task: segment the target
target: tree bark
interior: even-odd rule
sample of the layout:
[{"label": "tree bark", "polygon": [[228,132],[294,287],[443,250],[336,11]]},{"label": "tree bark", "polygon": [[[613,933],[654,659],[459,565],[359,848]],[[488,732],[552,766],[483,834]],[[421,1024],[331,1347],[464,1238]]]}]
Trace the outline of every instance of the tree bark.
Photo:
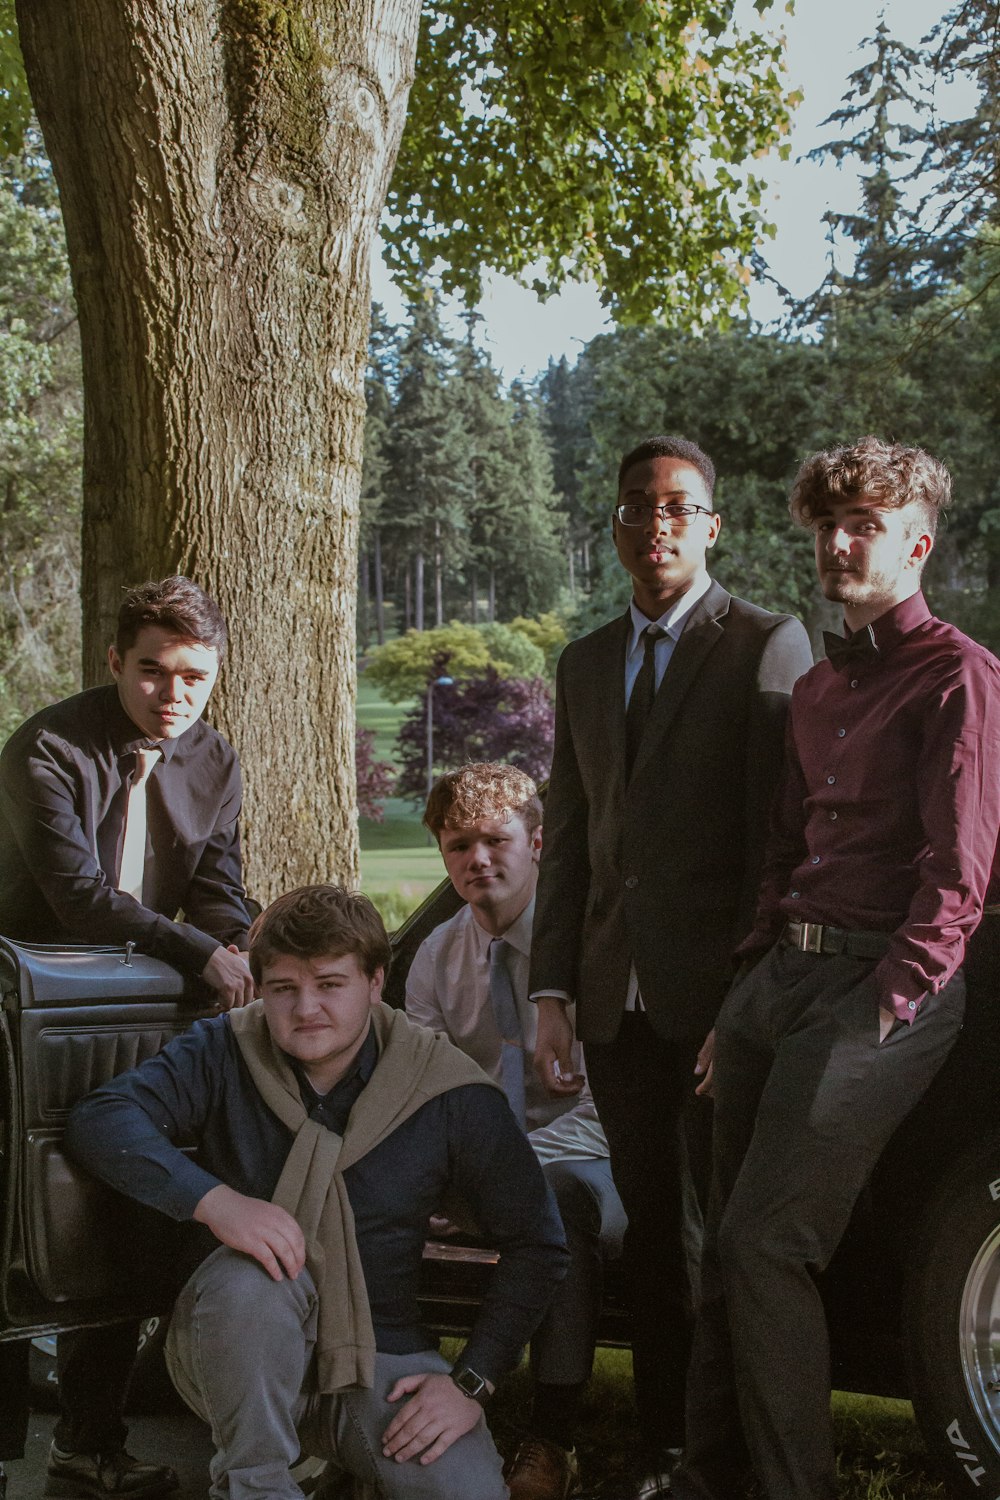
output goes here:
[{"label": "tree bark", "polygon": [[488,577],[487,619],[490,624],[495,623],[496,605],[496,584],[495,569],[491,563],[489,570]]},{"label": "tree bark", "polygon": [[18,22],[31,90],[60,189],[80,319],[85,391],[83,594],[85,680],[101,680],[122,586],[176,571],[191,575],[219,600],[232,630],[229,658],[212,703],[212,716],[240,752],[247,786],[243,823],[250,886],[260,899],[306,881],[358,877],[354,740],[354,619],[370,254],[405,118],[419,20],[420,0],[72,0],[17,0]]},{"label": "tree bark", "polygon": [[414,625],[417,631],[424,630],[424,555],[422,549],[417,551],[414,562]]},{"label": "tree bark", "polygon": [[370,642],[371,626],[371,565],[370,554],[366,551],[360,555],[359,562],[356,635],[358,647],[362,651],[367,651]]},{"label": "tree bark", "polygon": [[435,519],[434,583],[435,607],[435,626],[440,629],[444,624],[443,598],[443,562],[440,531],[440,521]]}]

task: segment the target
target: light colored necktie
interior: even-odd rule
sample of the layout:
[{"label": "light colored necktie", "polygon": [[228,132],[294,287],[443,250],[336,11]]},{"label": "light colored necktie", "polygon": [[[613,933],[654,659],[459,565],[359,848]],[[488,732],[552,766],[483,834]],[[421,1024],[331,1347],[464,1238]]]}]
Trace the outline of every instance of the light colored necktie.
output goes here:
[{"label": "light colored necktie", "polygon": [[501,1039],[501,1083],[512,1111],[522,1129],[526,1128],[525,1064],[523,1036],[507,962],[509,946],[503,938],[494,938],[489,945],[489,994],[494,1017]]},{"label": "light colored necktie", "polygon": [[162,752],[157,748],[146,748],[136,751],[136,764],[129,786],[118,886],[121,891],[131,895],[138,901],[142,902],[146,849],[146,798],[148,779]]}]

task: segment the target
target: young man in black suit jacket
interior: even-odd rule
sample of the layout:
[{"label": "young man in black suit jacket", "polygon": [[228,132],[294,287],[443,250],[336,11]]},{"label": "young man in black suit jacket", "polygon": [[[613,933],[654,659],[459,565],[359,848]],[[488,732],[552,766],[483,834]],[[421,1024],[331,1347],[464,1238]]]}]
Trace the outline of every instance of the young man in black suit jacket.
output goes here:
[{"label": "young man in black suit jacket", "polygon": [[[130,943],[205,981],[225,1010],[253,1000],[253,983],[245,953],[249,917],[245,906],[238,825],[242,784],[236,751],[201,718],[217,678],[227,640],[227,626],[216,603],[188,578],[174,576],[130,590],[123,599],[108,664],[114,681],[47,707],[20,726],[0,752],[0,933],[19,941],[53,943]],[[50,1456],[46,1496],[152,1500],[178,1487],[172,1467],[141,1462],[125,1452],[122,1416],[139,1328],[132,1323],[64,1333],[57,1348],[61,1411]],[[3,1461],[22,1456],[28,1423],[28,1345],[22,1342],[0,1344],[0,1500],[4,1492]]]},{"label": "young man in black suit jacket", "polygon": [[694,1098],[697,1079],[710,1062],[712,1026],[731,974],[731,955],[751,924],[769,810],[781,763],[784,721],[792,686],[813,660],[801,622],[737,600],[709,578],[705,561],[722,525],[713,505],[714,465],[699,447],[679,437],[648,438],[622,460],[612,531],[620,561],[634,582],[628,613],[566,648],[558,668],[555,747],[533,932],[530,989],[540,1008],[536,1063],[554,1094],[574,1091],[566,1003],[573,998],[595,1100],[608,1137],[614,1178],[628,1215],[626,1279],[633,1305],[633,1365],[642,1446],[634,1496],[668,1494],[671,1454],[683,1441],[684,1392],[700,1244],[700,1217],[694,1189],[707,1156],[708,1105]]}]

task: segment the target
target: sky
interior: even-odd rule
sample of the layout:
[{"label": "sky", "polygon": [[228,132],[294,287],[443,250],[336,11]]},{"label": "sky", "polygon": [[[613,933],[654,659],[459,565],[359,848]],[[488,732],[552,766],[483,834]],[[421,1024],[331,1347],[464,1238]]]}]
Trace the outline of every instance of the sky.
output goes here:
[{"label": "sky", "polygon": [[[801,88],[805,98],[793,115],[790,160],[785,164],[773,157],[755,166],[772,185],[763,207],[768,218],[777,225],[777,235],[762,248],[774,275],[794,294],[803,297],[822,282],[829,252],[822,215],[829,208],[848,213],[857,205],[856,169],[801,160],[805,153],[832,136],[821,124],[839,105],[850,74],[871,54],[859,44],[873,33],[882,15],[892,34],[910,45],[918,44],[944,12],[947,0],[884,0],[880,6],[869,0],[797,0],[795,14],[785,18],[789,88]],[[485,320],[481,338],[507,382],[523,373],[529,378],[545,367],[550,357],[574,360],[588,339],[611,327],[592,287],[573,283],[546,304],[508,278],[490,278],[480,310]],[[405,319],[405,305],[378,261],[373,269],[373,292],[394,322]],[[756,285],[751,289],[750,312],[763,323],[781,314],[781,300],[769,285]],[[740,0],[741,8],[752,14],[747,0]]]}]

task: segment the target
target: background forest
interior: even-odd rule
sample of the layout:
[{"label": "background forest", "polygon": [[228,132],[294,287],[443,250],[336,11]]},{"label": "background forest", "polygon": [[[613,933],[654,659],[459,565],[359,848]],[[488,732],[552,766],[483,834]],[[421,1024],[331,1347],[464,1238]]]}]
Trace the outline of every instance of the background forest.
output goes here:
[{"label": "background forest", "polygon": [[[793,610],[815,626],[809,540],[791,529],[785,507],[789,483],[804,454],[869,431],[925,445],[949,464],[957,501],[927,578],[933,606],[996,650],[1000,643],[1000,476],[1000,228],[997,217],[997,44],[994,7],[975,0],[954,9],[921,49],[906,48],[881,25],[868,41],[823,150],[861,178],[864,199],[856,214],[829,214],[830,271],[822,285],[775,326],[741,322],[684,332],[659,325],[621,327],[586,344],[575,364],[562,360],[505,388],[482,347],[473,311],[460,337],[445,331],[436,294],[429,287],[400,327],[374,309],[369,364],[358,619],[360,659],[379,681],[379,648],[408,630],[432,633],[389,698],[416,699],[409,792],[419,796],[423,747],[420,692],[457,660],[451,622],[494,629],[469,671],[524,683],[549,680],[561,641],[609,617],[626,601],[627,586],[607,539],[619,454],[648,432],[673,431],[697,439],[716,459],[724,527],[713,569],[727,587],[768,607]],[[55,188],[38,135],[29,131],[26,146],[0,166],[0,735],[78,682],[78,551],[82,404],[79,345]],[[945,123],[929,108],[935,84],[959,71],[976,78],[980,101],[973,115]],[[513,713],[494,683],[492,711]],[[386,660],[383,688],[397,670]]]}]

